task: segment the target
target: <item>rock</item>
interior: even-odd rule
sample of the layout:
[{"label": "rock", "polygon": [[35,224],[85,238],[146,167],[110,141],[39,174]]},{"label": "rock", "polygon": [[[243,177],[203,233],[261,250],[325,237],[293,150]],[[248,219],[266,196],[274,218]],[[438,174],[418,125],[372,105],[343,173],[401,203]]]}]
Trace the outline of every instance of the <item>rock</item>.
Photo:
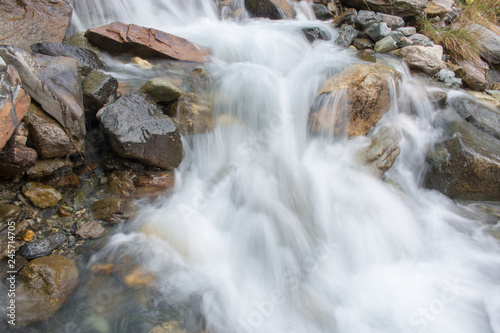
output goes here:
[{"label": "rock", "polygon": [[464,86],[477,91],[484,91],[488,87],[489,83],[487,78],[487,74],[488,66],[487,64],[483,62],[479,64],[475,64],[471,62],[467,61],[460,61],[459,63],[463,70],[465,75],[462,78]]},{"label": "rock", "polygon": [[485,92],[494,98],[498,101],[500,102],[500,90],[485,90]]},{"label": "rock", "polygon": [[416,70],[421,71],[431,76],[435,75],[442,67],[441,60],[431,48],[426,47],[418,45],[413,45],[398,49],[390,52],[401,58],[407,63],[410,68]]},{"label": "rock", "polygon": [[413,45],[413,43],[410,39],[406,37],[402,37],[398,42],[397,40],[397,46],[398,48],[402,48],[408,46]]},{"label": "rock", "polygon": [[182,95],[180,99],[174,103],[168,108],[167,112],[174,120],[181,134],[186,135],[204,133],[212,130],[215,126],[215,115],[213,110],[204,98],[194,93],[187,93]]},{"label": "rock", "polygon": [[453,11],[452,7],[456,4],[454,0],[429,0],[427,6],[424,11],[427,16],[431,17],[436,16],[443,17],[447,14]]},{"label": "rock", "polygon": [[35,166],[31,168],[26,172],[29,178],[33,179],[37,179],[55,174],[56,173],[70,173],[73,165],[70,161],[66,160],[56,159],[52,159],[50,160],[38,160]]},{"label": "rock", "polygon": [[380,13],[376,13],[377,17],[379,18],[380,22],[385,22],[389,28],[393,29],[403,27],[405,23],[402,17],[396,16]]},{"label": "rock", "polygon": [[164,171],[162,172],[148,172],[142,175],[136,177],[133,181],[134,185],[136,188],[135,196],[139,198],[151,197],[166,193],[175,186],[175,174],[170,171]]},{"label": "rock", "polygon": [[452,110],[447,110],[440,113],[436,120],[435,126],[444,129],[444,138],[428,154],[427,159],[429,166],[425,181],[427,187],[437,190],[454,199],[496,201],[500,200],[500,141],[487,134],[483,133],[465,121]]},{"label": "rock", "polygon": [[369,171],[377,177],[381,178],[387,170],[391,168],[400,153],[400,148],[398,144],[401,140],[399,133],[395,133],[394,130],[388,127],[385,127],[370,136],[371,144],[361,152],[359,157],[362,163],[367,167]]},{"label": "rock", "polygon": [[13,134],[4,147],[0,152],[0,176],[7,178],[12,178],[22,176],[25,172],[27,170],[35,165],[38,156],[35,150],[26,146],[27,137],[28,133],[23,123],[21,123],[16,129]]},{"label": "rock", "polygon": [[352,26],[344,24],[339,30],[337,39],[336,39],[335,43],[340,46],[347,47],[351,45],[355,38],[359,35],[359,31],[353,28]]},{"label": "rock", "polygon": [[70,36],[66,36],[63,42],[64,45],[67,45],[81,48],[90,50],[97,54],[101,53],[100,49],[91,44],[88,40],[84,35],[86,31],[79,31],[81,32],[77,32]]},{"label": "rock", "polygon": [[374,44],[372,40],[368,38],[360,37],[362,38],[357,38],[353,41],[352,45],[356,47],[359,50],[368,49],[372,49],[374,48]]},{"label": "rock", "polygon": [[137,269],[128,274],[124,277],[124,282],[131,288],[135,288],[152,287],[155,281],[156,281],[156,277],[152,274],[139,269]]},{"label": "rock", "polygon": [[23,211],[21,207],[13,205],[7,204],[0,204],[0,232],[7,228],[9,225],[9,223],[15,223],[19,221],[23,216]]},{"label": "rock", "polygon": [[396,43],[400,42],[401,39],[405,38],[403,34],[401,32],[397,31],[391,31],[388,35],[388,37],[391,37]]},{"label": "rock", "polygon": [[365,30],[366,28],[372,24],[381,22],[380,21],[380,17],[374,12],[365,10],[360,10],[357,16],[355,17],[354,22],[356,28],[361,31]]},{"label": "rock", "polygon": [[52,317],[71,295],[76,287],[78,282],[78,272],[77,265],[70,259],[57,255],[51,255],[45,257],[39,258],[32,261],[20,271],[18,275],[19,287],[16,299],[16,303],[18,310],[17,324],[22,327],[34,322],[45,321]]},{"label": "rock", "polygon": [[443,109],[445,108],[447,104],[447,100],[448,96],[446,92],[441,90],[437,90],[430,93],[429,96],[430,101],[431,101],[435,108],[439,109]]},{"label": "rock", "polygon": [[151,100],[142,95],[126,95],[106,106],[98,112],[97,117],[110,141],[113,151],[120,156],[127,158],[137,159],[147,164],[170,170],[178,166],[183,157],[183,148],[179,132],[175,124],[168,116],[164,115],[157,105]]},{"label": "rock", "polygon": [[326,31],[318,27],[312,27],[310,28],[303,28],[301,29],[308,41],[312,43],[313,42],[318,39],[323,40],[330,40],[331,38],[330,34]]},{"label": "rock", "polygon": [[112,223],[120,223],[126,221],[133,213],[135,209],[129,201],[125,199],[117,198],[107,198],[98,201],[94,203],[91,207],[95,217],[102,220]]},{"label": "rock", "polygon": [[473,96],[475,100],[480,102],[495,110],[500,107],[500,101],[499,101],[492,96],[488,94],[485,92],[473,91],[469,90],[468,93]]},{"label": "rock", "polygon": [[95,239],[99,238],[103,236],[107,233],[107,231],[101,224],[96,221],[88,221],[79,228],[77,229],[76,234],[77,235],[84,239]]},{"label": "rock", "polygon": [[[390,108],[391,104],[390,90],[388,80],[398,81],[401,75],[394,69],[378,64],[357,64],[349,67],[341,73],[332,77],[326,82],[318,95],[313,102],[309,115],[309,127],[312,132],[319,133],[330,133],[333,126],[333,135],[343,131],[342,126],[347,126],[347,135],[352,136],[365,135],[380,119]],[[343,92],[344,90],[346,94],[348,112],[347,119],[348,124],[342,124],[342,121],[330,103],[334,101],[329,96]]]},{"label": "rock", "polygon": [[58,43],[62,42],[71,19],[72,13],[72,8],[66,1],[60,0],[26,0],[20,1],[9,0],[0,2],[0,44],[5,45],[12,45],[29,50],[31,44],[39,42]]},{"label": "rock", "polygon": [[333,14],[332,13],[325,5],[316,3],[314,3],[311,5],[317,19],[322,20],[328,20],[333,18]]},{"label": "rock", "polygon": [[27,112],[31,101],[29,96],[21,87],[21,80],[16,69],[12,66],[8,65],[0,70],[0,151],[3,148]]},{"label": "rock", "polygon": [[435,78],[439,81],[443,82],[446,86],[454,88],[459,88],[462,84],[462,80],[458,78],[455,77],[455,73],[452,71],[445,69],[441,69],[435,76]]},{"label": "rock", "polygon": [[426,36],[425,35],[416,33],[408,37],[411,41],[412,41],[413,45],[427,46],[430,47],[434,46],[434,43]]},{"label": "rock", "polygon": [[376,58],[376,52],[370,49],[364,49],[359,51],[358,51],[356,55],[359,59],[369,62],[371,62],[375,63],[377,59]]},{"label": "rock", "polygon": [[0,46],[0,55],[6,63],[16,67],[22,82],[23,89],[27,91],[31,97],[39,103],[45,111],[55,118],[69,133],[78,138],[83,138],[85,134],[85,121],[84,117],[82,93],[77,63],[75,59],[67,57],[54,57],[38,54],[36,54],[10,46]]},{"label": "rock", "polygon": [[285,18],[295,18],[296,12],[287,0],[244,0],[244,5],[248,13],[253,17],[264,17],[269,18],[273,20],[277,20]]},{"label": "rock", "polygon": [[393,37],[392,36],[388,36],[384,38],[375,43],[375,52],[379,53],[383,53],[391,51],[397,49],[397,44]]},{"label": "rock", "polygon": [[153,97],[157,102],[169,102],[178,99],[181,95],[181,91],[177,87],[167,80],[160,78],[154,78],[147,81],[141,88],[141,90]]},{"label": "rock", "polygon": [[62,195],[56,190],[50,186],[35,182],[31,182],[26,184],[23,188],[23,193],[32,203],[34,205],[40,208],[46,208],[55,207],[62,199]]},{"label": "rock", "polygon": [[205,62],[208,58],[209,54],[208,50],[200,47],[182,38],[151,28],[145,28],[132,24],[128,25],[120,22],[116,22],[104,26],[88,29],[85,34],[86,38],[101,49],[114,54],[129,53],[144,58],[151,58],[153,57],[196,62]]},{"label": "rock", "polygon": [[107,191],[122,197],[132,197],[136,190],[134,184],[132,180],[132,175],[129,171],[119,170],[115,170],[108,178],[108,184]]},{"label": "rock", "polygon": [[63,56],[75,58],[78,62],[79,71],[83,75],[88,75],[93,70],[104,69],[104,65],[99,59],[95,52],[88,49],[67,45],[52,43],[39,43],[31,45],[31,49],[33,52],[47,55],[52,56]]},{"label": "rock", "polygon": [[173,321],[171,322],[167,322],[155,327],[148,332],[150,333],[186,333],[186,330],[180,328],[178,323],[177,321]]},{"label": "rock", "polygon": [[401,27],[394,30],[403,33],[404,36],[408,37],[417,33],[415,27]]},{"label": "rock", "polygon": [[112,76],[99,71],[93,71],[82,80],[83,100],[85,108],[85,116],[87,121],[91,122],[96,120],[96,113],[107,104],[112,102],[117,99],[118,80]]},{"label": "rock", "polygon": [[341,0],[342,5],[345,7],[360,9],[368,9],[374,11],[398,16],[404,18],[415,16],[422,14],[427,5],[427,0],[396,0],[392,1],[382,0]]},{"label": "rock", "polygon": [[391,30],[387,25],[387,23],[383,22],[379,23],[375,23],[371,25],[366,29],[364,33],[366,33],[371,39],[375,41],[375,42],[380,40],[387,36],[388,36],[391,31]]},{"label": "rock", "polygon": [[44,159],[49,159],[77,154],[83,151],[83,141],[70,136],[58,122],[39,108],[36,104],[31,104],[28,112],[24,120],[24,122],[28,130],[28,145],[35,148],[40,157]]},{"label": "rock", "polygon": [[54,250],[61,246],[66,240],[66,236],[60,232],[58,232],[39,240],[26,244],[21,251],[21,255],[25,258],[29,260],[40,257],[50,255],[52,252]]},{"label": "rock", "polygon": [[490,135],[500,140],[500,111],[488,107],[472,98],[465,95],[459,95],[449,99],[449,105],[464,119],[473,126],[481,131]]}]

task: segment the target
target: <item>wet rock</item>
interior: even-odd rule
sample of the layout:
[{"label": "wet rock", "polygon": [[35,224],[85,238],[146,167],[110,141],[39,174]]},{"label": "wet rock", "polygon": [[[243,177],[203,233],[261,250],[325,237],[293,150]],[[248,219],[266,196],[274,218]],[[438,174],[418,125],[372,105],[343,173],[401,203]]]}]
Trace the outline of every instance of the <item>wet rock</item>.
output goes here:
[{"label": "wet rock", "polygon": [[374,48],[374,44],[372,40],[368,38],[362,37],[355,39],[352,44],[354,46],[359,50],[368,49],[372,49]]},{"label": "wet rock", "polygon": [[0,177],[11,178],[23,176],[25,171],[34,166],[36,163],[38,155],[35,150],[26,146],[28,132],[22,122],[15,130],[13,134],[4,147],[0,152]]},{"label": "wet rock", "polygon": [[478,102],[473,98],[463,95],[459,95],[449,99],[449,105],[464,119],[473,126],[483,132],[493,136],[498,139],[500,139],[500,111],[490,108],[483,104]]},{"label": "wet rock", "polygon": [[344,7],[355,8],[359,10],[365,9],[364,10],[368,9],[374,11],[398,16],[404,18],[421,15],[423,11],[427,5],[427,0],[397,0],[393,1],[377,0],[341,0],[341,2]]},{"label": "wet rock", "polygon": [[302,31],[309,42],[313,42],[318,39],[323,40],[330,40],[331,37],[329,33],[325,31],[318,27],[314,27],[310,28],[302,28]]},{"label": "wet rock", "polygon": [[208,104],[206,100],[201,96],[194,93],[187,93],[182,95],[180,99],[174,103],[168,108],[167,113],[174,118],[175,123],[176,123],[180,133],[184,135],[198,134],[207,132],[211,130],[215,127],[215,115],[213,109]]},{"label": "wet rock", "polygon": [[[9,244],[9,242],[5,241],[0,242],[0,260],[6,259],[9,254],[9,251],[13,251],[11,250],[14,249],[16,253],[25,243],[25,241],[16,239],[15,238],[14,242]],[[5,236],[5,235],[6,234],[2,235]]]},{"label": "wet rock", "polygon": [[70,171],[62,173],[56,173],[44,179],[44,183],[58,189],[76,188],[80,188],[80,181],[77,175]]},{"label": "wet rock", "polygon": [[452,110],[441,111],[435,125],[444,130],[444,138],[428,154],[427,159],[429,166],[425,182],[427,187],[437,190],[454,199],[497,201],[500,200],[500,141],[493,137],[480,131],[464,120]]},{"label": "wet rock", "polygon": [[178,166],[183,157],[183,150],[180,135],[175,124],[168,116],[164,115],[157,105],[151,100],[142,95],[126,95],[106,106],[98,112],[97,117],[109,139],[113,151],[120,156],[127,158],[137,159],[147,164],[170,170]]},{"label": "wet rock", "polygon": [[415,27],[401,27],[394,30],[401,32],[404,36],[408,37],[417,33]]},{"label": "wet rock", "polygon": [[85,121],[84,117],[82,92],[80,82],[80,77],[76,60],[68,57],[54,57],[38,54],[36,54],[10,46],[0,46],[0,55],[6,63],[15,66],[19,73],[22,83],[23,88],[28,92],[30,96],[40,104],[44,110],[52,116],[65,128],[74,136],[78,138],[83,138],[85,134]]},{"label": "wet rock", "polygon": [[487,74],[488,66],[486,63],[475,64],[471,62],[467,61],[460,61],[459,63],[462,68],[464,72],[462,79],[464,86],[477,91],[484,91],[488,87],[489,83],[487,78]]},{"label": "wet rock", "polygon": [[108,178],[108,184],[107,191],[122,197],[132,197],[136,190],[132,179],[133,175],[129,171],[119,170],[115,170]]},{"label": "wet rock", "polygon": [[19,285],[17,298],[16,298],[18,310],[17,324],[22,327],[32,323],[47,320],[54,315],[59,308],[63,305],[73,292],[77,285],[78,281],[78,270],[76,264],[70,259],[57,255],[51,255],[45,257],[39,258],[32,261],[19,272],[18,277]]},{"label": "wet rock", "polygon": [[7,204],[0,204],[0,232],[7,228],[10,222],[11,223],[16,222],[20,220],[21,219],[23,215],[23,211],[21,207],[13,205]]},{"label": "wet rock", "polygon": [[141,88],[142,91],[148,94],[152,97],[158,102],[169,102],[178,99],[181,95],[181,91],[173,84],[166,79],[158,78],[154,78],[147,81]]},{"label": "wet rock", "polygon": [[454,0],[429,0],[424,12],[428,17],[432,17],[436,16],[443,17],[447,14],[453,11],[452,7],[456,4]]},{"label": "wet rock", "polygon": [[70,161],[66,160],[56,159],[52,159],[50,160],[38,160],[35,166],[29,169],[26,173],[30,179],[37,179],[49,176],[58,173],[70,173],[73,165]]},{"label": "wet rock", "polygon": [[32,204],[40,208],[46,208],[55,207],[62,199],[62,195],[56,190],[50,186],[35,182],[31,182],[26,184],[23,188],[23,194],[30,200]]},{"label": "wet rock", "polygon": [[199,62],[204,62],[208,59],[209,51],[182,38],[151,28],[145,28],[132,24],[128,25],[120,22],[116,22],[108,25],[90,29],[86,31],[85,36],[90,42],[96,45],[103,50],[114,54],[129,53],[144,58],[152,58],[152,57]]},{"label": "wet rock", "polygon": [[107,233],[107,231],[101,224],[96,221],[88,221],[79,228],[77,229],[76,234],[82,238],[86,239],[90,238],[91,239],[95,239],[99,238],[103,236]]},{"label": "wet rock", "polygon": [[93,204],[91,208],[96,218],[112,223],[121,223],[127,220],[132,215],[135,210],[134,206],[126,199],[116,198],[108,198],[97,201]]},{"label": "wet rock", "polygon": [[27,112],[31,101],[29,96],[21,87],[21,80],[16,69],[12,66],[8,65],[0,70],[0,150],[3,148]]},{"label": "wet rock", "polygon": [[137,289],[138,288],[151,287],[153,286],[155,281],[156,281],[156,277],[152,274],[139,269],[136,269],[130,273],[125,276],[124,279],[125,282],[129,287]]},{"label": "wet rock", "polygon": [[22,249],[20,254],[24,257],[29,260],[40,257],[50,255],[52,252],[54,250],[61,246],[66,240],[66,236],[59,232],[58,232],[39,240],[26,244]]},{"label": "wet rock", "polygon": [[354,40],[358,36],[360,32],[352,27],[352,26],[344,24],[339,30],[337,39],[336,39],[335,43],[340,46],[347,47],[351,45]]},{"label": "wet rock", "polygon": [[375,63],[376,61],[376,52],[370,49],[363,49],[365,50],[361,50],[355,55],[360,59],[368,62],[372,62]]},{"label": "wet rock", "polygon": [[375,52],[379,53],[383,53],[391,51],[397,49],[397,45],[396,42],[392,36],[388,36],[384,38],[375,43]]},{"label": "wet rock", "polygon": [[244,0],[244,5],[248,13],[253,17],[264,17],[269,18],[273,20],[277,20],[287,18],[295,18],[296,12],[287,0]]},{"label": "wet rock", "polygon": [[[349,67],[341,73],[329,79],[325,84],[313,102],[309,115],[309,129],[315,133],[330,133],[333,125],[333,135],[341,132],[347,126],[347,135],[352,136],[365,135],[380,119],[390,108],[391,104],[390,92],[388,80],[398,81],[401,75],[394,69],[378,64],[357,64]],[[334,102],[331,95],[346,93],[347,114],[345,118],[330,104]],[[343,109],[344,105],[339,107]]]},{"label": "wet rock", "polygon": [[333,14],[332,13],[325,5],[316,3],[312,3],[312,8],[317,19],[320,20],[328,20],[333,18]]},{"label": "wet rock", "polygon": [[404,60],[412,70],[413,69],[423,72],[431,76],[435,75],[442,67],[441,60],[431,48],[426,47],[418,45],[414,45],[391,51],[391,52]]},{"label": "wet rock", "polygon": [[427,46],[430,47],[434,46],[434,43],[426,36],[422,34],[417,34],[419,33],[409,36],[408,38],[412,41],[413,45]]},{"label": "wet rock", "polygon": [[148,172],[142,175],[136,177],[133,181],[134,185],[136,188],[135,196],[139,198],[150,197],[158,196],[167,192],[174,187],[175,183],[175,174],[172,172],[165,171],[161,172]]},{"label": "wet rock", "polygon": [[372,24],[381,22],[380,21],[380,17],[374,12],[365,10],[360,10],[354,20],[355,26],[358,30],[362,31]]},{"label": "wet rock", "polygon": [[112,76],[99,71],[93,71],[82,80],[83,100],[85,108],[85,117],[88,122],[95,121],[96,119],[96,113],[107,104],[112,102],[117,99],[118,80]]},{"label": "wet rock", "polygon": [[104,65],[99,59],[95,52],[88,49],[67,45],[62,44],[50,43],[39,43],[31,45],[31,49],[33,52],[47,55],[52,56],[63,56],[75,58],[78,62],[79,71],[83,75],[87,75],[93,70],[104,69]]},{"label": "wet rock", "polygon": [[25,123],[28,130],[28,145],[34,148],[42,159],[49,159],[77,154],[84,150],[82,140],[70,136],[58,122],[42,110],[35,104],[32,103],[24,120]]},{"label": "wet rock", "polygon": [[389,28],[393,29],[403,27],[405,22],[404,21],[402,17],[380,13],[376,13],[377,17],[379,18],[380,22],[385,22]]},{"label": "wet rock", "polygon": [[39,42],[61,43],[65,35],[71,19],[72,12],[72,8],[66,1],[60,0],[32,0],[14,1],[0,1],[0,44],[16,46],[28,50],[31,44]]},{"label": "wet rock", "polygon": [[438,91],[434,91],[431,93],[429,95],[430,100],[436,108],[440,109],[444,109],[445,108],[447,104],[447,100],[448,96],[446,92],[439,90]]},{"label": "wet rock", "polygon": [[389,35],[391,31],[391,30],[387,25],[387,23],[383,22],[379,23],[375,23],[369,26],[365,31],[365,32],[372,40],[377,41],[378,41]]},{"label": "wet rock", "polygon": [[383,176],[385,172],[391,168],[400,153],[399,143],[401,140],[401,136],[392,129],[388,127],[384,127],[371,136],[371,144],[360,153],[360,158],[363,164],[365,164],[370,172],[379,178]]}]

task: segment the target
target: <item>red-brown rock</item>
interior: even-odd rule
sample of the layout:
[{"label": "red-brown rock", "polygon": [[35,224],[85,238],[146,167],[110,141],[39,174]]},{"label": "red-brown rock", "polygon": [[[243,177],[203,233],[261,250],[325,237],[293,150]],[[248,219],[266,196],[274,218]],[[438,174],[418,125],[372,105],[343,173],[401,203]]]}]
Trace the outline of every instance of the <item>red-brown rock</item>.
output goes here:
[{"label": "red-brown rock", "polygon": [[198,62],[203,62],[208,59],[209,51],[182,38],[151,28],[142,27],[132,24],[128,25],[120,22],[116,22],[108,25],[90,29],[86,31],[85,36],[89,41],[103,50],[114,54],[129,53],[144,58],[151,58],[153,57]]},{"label": "red-brown rock", "polygon": [[16,129],[11,137],[7,142],[4,148],[0,152],[0,177],[11,178],[22,176],[25,172],[36,164],[37,158],[38,156],[35,150],[26,146],[27,137],[28,133],[23,123],[21,123]]}]

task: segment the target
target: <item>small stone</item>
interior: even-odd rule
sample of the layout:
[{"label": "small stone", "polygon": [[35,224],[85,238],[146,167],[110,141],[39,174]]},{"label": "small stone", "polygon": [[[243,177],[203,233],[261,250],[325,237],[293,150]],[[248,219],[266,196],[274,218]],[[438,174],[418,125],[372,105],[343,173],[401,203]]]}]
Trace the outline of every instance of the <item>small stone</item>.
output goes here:
[{"label": "small stone", "polygon": [[147,70],[149,70],[153,68],[153,67],[150,62],[139,57],[133,57],[132,60],[132,62],[142,69]]},{"label": "small stone", "polygon": [[136,190],[134,184],[132,180],[133,176],[129,171],[116,170],[109,176],[108,180],[108,184],[107,191],[122,197],[132,197]]},{"label": "small stone", "polygon": [[376,53],[374,50],[368,49],[363,49],[365,50],[360,50],[356,55],[359,59],[370,62],[376,62]]},{"label": "small stone", "polygon": [[404,48],[402,47],[413,45],[413,42],[408,38],[403,36],[397,43],[397,47],[400,48]]},{"label": "small stone", "polygon": [[27,242],[32,241],[35,235],[35,233],[31,230],[26,230],[22,236],[22,239]]},{"label": "small stone", "polygon": [[434,46],[434,43],[426,36],[422,34],[417,34],[414,34],[408,37],[413,43],[413,45],[427,46],[430,47]]},{"label": "small stone", "polygon": [[141,90],[153,97],[157,102],[169,102],[178,99],[181,95],[181,91],[174,85],[170,81],[160,78],[154,78],[147,81],[141,88]]},{"label": "small stone", "polygon": [[397,46],[396,41],[390,36],[388,36],[384,38],[375,43],[375,52],[379,53],[383,53],[391,51],[397,49]]},{"label": "small stone", "polygon": [[385,22],[380,22],[382,23],[375,23],[369,26],[365,31],[365,32],[372,40],[377,41],[378,41],[389,35],[390,31],[391,33],[391,28],[389,28]]},{"label": "small stone", "polygon": [[107,231],[101,224],[96,221],[89,221],[82,225],[76,232],[77,235],[85,239],[89,238],[94,239],[100,238],[100,237],[104,236],[107,232]]},{"label": "small stone", "polygon": [[335,42],[338,46],[346,47],[350,46],[354,39],[359,35],[359,31],[358,31],[351,26],[350,25],[346,25],[344,24],[339,30],[339,34]]},{"label": "small stone", "polygon": [[359,50],[368,49],[372,49],[374,48],[374,44],[372,40],[368,38],[362,37],[355,39],[352,44],[354,46]]},{"label": "small stone", "polygon": [[96,218],[113,223],[120,223],[125,221],[131,216],[135,209],[134,207],[128,200],[119,198],[108,198],[97,201],[93,204],[91,208]]},{"label": "small stone", "polygon": [[50,208],[55,206],[62,200],[62,196],[57,190],[50,186],[35,182],[29,182],[23,189],[23,194],[30,200],[32,204],[40,208]]},{"label": "small stone", "polygon": [[45,238],[26,244],[22,250],[20,254],[24,257],[29,260],[40,257],[49,255],[54,250],[61,246],[66,240],[66,236],[59,232],[57,232]]},{"label": "small stone", "polygon": [[182,329],[179,327],[179,323],[176,321],[170,321],[172,322],[167,322],[155,327],[148,332],[151,333],[186,333],[186,330]]},{"label": "small stone", "polygon": [[52,175],[56,173],[62,173],[71,171],[72,166],[71,162],[67,160],[57,159],[53,159],[49,160],[38,160],[35,166],[31,168],[26,172],[29,178],[34,179],[45,177]]}]

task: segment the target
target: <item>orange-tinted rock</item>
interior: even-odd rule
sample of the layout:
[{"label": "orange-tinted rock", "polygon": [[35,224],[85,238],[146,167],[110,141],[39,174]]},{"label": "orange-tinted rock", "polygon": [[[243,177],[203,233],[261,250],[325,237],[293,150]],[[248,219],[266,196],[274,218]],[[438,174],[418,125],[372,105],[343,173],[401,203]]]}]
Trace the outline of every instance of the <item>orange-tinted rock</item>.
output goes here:
[{"label": "orange-tinted rock", "polygon": [[132,24],[128,25],[120,22],[116,22],[108,25],[90,29],[85,33],[85,37],[91,42],[103,50],[114,54],[129,53],[144,58],[150,58],[154,57],[197,62],[203,62],[208,60],[209,51],[182,38],[151,28],[142,27]]},{"label": "orange-tinted rock", "polygon": [[168,171],[161,171],[157,172],[148,172],[135,178],[134,179],[134,184],[136,188],[135,196],[140,198],[157,196],[163,194],[167,192],[174,187],[175,181],[175,176],[174,172]]},{"label": "orange-tinted rock", "polygon": [[25,171],[26,171],[35,165],[38,157],[37,152],[33,149],[26,146],[27,136],[27,130],[22,122],[16,129],[11,137],[7,142],[4,148],[0,152],[0,177],[11,178],[23,175]]}]

